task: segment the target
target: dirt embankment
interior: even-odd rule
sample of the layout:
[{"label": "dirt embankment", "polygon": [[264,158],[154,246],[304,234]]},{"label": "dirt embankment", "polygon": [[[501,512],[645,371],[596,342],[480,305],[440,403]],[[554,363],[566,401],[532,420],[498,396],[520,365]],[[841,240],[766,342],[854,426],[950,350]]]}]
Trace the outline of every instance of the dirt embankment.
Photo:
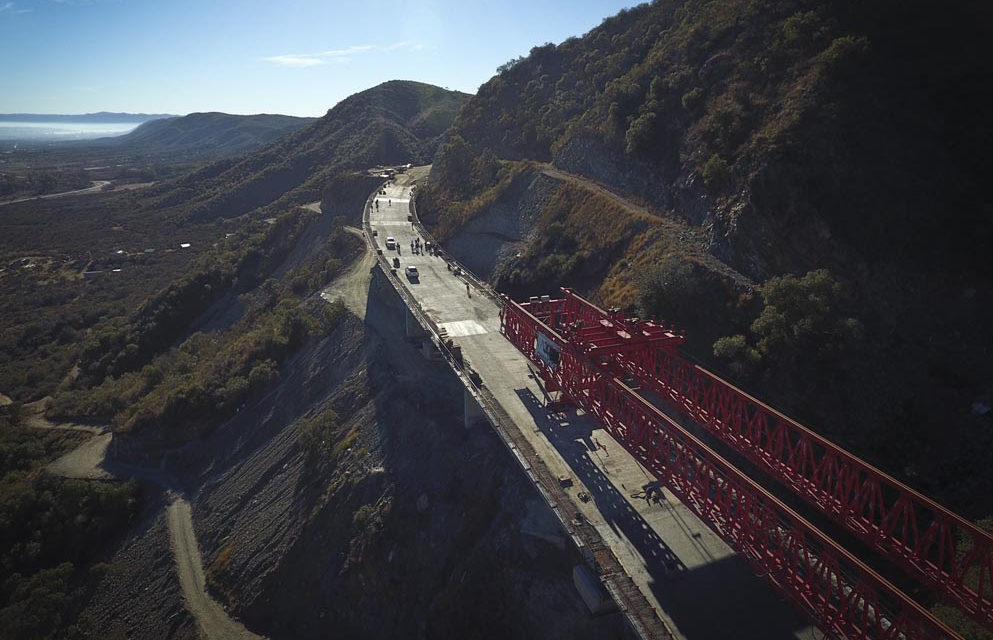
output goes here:
[{"label": "dirt embankment", "polygon": [[170,535],[164,502],[160,500],[150,510],[148,515],[134,527],[117,551],[108,560],[106,573],[93,597],[80,614],[77,623],[86,638],[159,638],[171,640],[195,640],[201,637],[195,619],[189,614],[177,574],[173,556],[170,552]]}]

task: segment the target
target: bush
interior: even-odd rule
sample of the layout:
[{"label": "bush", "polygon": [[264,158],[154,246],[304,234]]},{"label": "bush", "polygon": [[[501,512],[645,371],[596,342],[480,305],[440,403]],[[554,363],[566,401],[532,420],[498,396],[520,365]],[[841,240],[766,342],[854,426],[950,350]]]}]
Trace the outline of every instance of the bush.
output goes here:
[{"label": "bush", "polygon": [[738,334],[731,336],[726,336],[719,339],[714,343],[713,350],[714,356],[729,362],[729,367],[735,376],[744,377],[751,373],[761,362],[761,355],[758,350],[748,344],[744,335]]},{"label": "bush", "polygon": [[648,112],[643,114],[634,120],[627,130],[625,137],[626,146],[625,149],[628,154],[643,154],[653,149],[656,135],[656,124],[657,118],[656,114],[652,112]]},{"label": "bush", "polygon": [[339,427],[340,419],[336,412],[331,409],[326,409],[311,418],[302,422],[299,428],[299,440],[306,453],[307,457],[312,459],[321,454],[330,451]]},{"label": "bush", "polygon": [[731,169],[727,162],[715,153],[706,161],[701,169],[702,175],[707,186],[715,191],[722,191],[730,185],[732,176]]},{"label": "bush", "polygon": [[698,311],[702,306],[701,300],[704,294],[704,283],[698,274],[694,264],[680,256],[669,254],[656,265],[646,270],[637,283],[639,313],[646,317],[652,317],[684,327],[694,324],[699,318]]},{"label": "bush", "polygon": [[687,112],[692,113],[696,112],[703,102],[703,91],[699,88],[693,88],[682,95],[681,99],[681,103],[683,107]]}]

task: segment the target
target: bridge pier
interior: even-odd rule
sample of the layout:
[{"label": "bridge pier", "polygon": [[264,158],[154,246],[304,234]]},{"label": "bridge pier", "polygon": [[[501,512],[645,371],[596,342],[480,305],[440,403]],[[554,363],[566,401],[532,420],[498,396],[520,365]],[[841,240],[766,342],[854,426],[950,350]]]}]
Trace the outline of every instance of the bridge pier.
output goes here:
[{"label": "bridge pier", "polygon": [[464,425],[467,430],[482,421],[486,421],[486,417],[477,399],[468,389],[464,389]]},{"label": "bridge pier", "polygon": [[426,335],[426,331],[421,326],[417,319],[405,304],[403,307],[404,319],[405,337],[409,339],[420,338]]}]

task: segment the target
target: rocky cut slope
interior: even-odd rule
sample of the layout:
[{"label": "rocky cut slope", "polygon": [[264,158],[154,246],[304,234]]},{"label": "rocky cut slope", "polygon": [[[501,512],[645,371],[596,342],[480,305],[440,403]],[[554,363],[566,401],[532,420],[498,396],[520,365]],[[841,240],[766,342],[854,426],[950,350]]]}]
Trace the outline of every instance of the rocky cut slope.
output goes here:
[{"label": "rocky cut slope", "polygon": [[156,187],[145,202],[149,209],[177,206],[183,217],[196,220],[236,217],[259,207],[271,205],[270,212],[284,209],[289,205],[320,200],[322,187],[338,173],[383,164],[399,164],[425,161],[435,152],[440,137],[450,124],[468,95],[417,82],[391,81],[348,97],[315,122],[281,138],[269,146],[242,157],[219,161],[175,181]]}]

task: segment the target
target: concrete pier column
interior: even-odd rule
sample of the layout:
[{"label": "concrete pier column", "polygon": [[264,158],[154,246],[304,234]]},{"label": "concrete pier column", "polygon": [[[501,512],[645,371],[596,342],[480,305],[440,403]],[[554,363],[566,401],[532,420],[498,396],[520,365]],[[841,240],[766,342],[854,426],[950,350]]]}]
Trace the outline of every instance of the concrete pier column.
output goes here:
[{"label": "concrete pier column", "polygon": [[464,426],[468,429],[482,421],[486,420],[485,415],[477,400],[469,390],[465,388],[464,393]]},{"label": "concrete pier column", "polygon": [[420,324],[408,307],[404,306],[403,309],[404,316],[405,334],[406,338],[419,338],[426,335],[426,331],[422,328]]}]

